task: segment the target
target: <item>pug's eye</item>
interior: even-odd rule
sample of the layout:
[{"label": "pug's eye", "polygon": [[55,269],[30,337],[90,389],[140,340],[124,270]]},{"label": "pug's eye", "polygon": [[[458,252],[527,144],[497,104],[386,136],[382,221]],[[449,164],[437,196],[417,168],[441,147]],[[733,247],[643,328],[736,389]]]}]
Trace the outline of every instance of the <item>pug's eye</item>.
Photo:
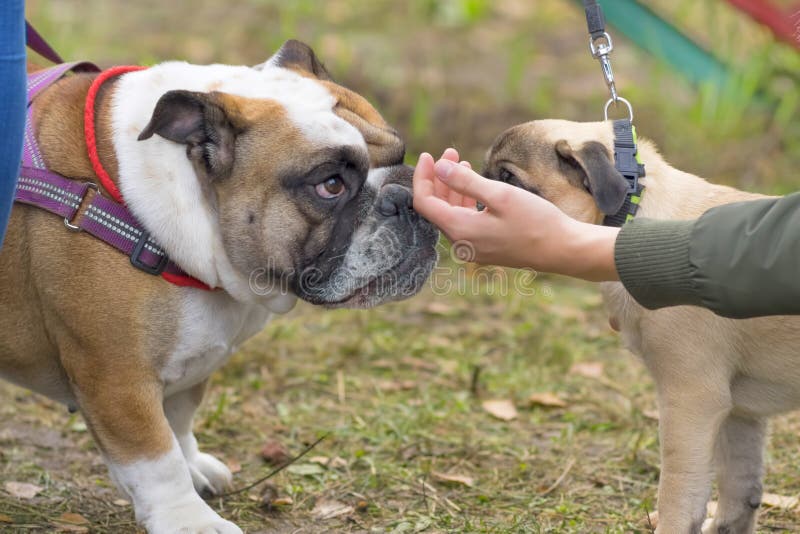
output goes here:
[{"label": "pug's eye", "polygon": [[327,199],[336,198],[345,192],[346,188],[343,180],[338,176],[334,176],[315,186],[316,193],[321,197]]},{"label": "pug's eye", "polygon": [[512,173],[508,170],[504,168],[502,168],[499,175],[499,180],[502,182],[512,184],[512,183],[515,179],[515,177],[513,173]]}]

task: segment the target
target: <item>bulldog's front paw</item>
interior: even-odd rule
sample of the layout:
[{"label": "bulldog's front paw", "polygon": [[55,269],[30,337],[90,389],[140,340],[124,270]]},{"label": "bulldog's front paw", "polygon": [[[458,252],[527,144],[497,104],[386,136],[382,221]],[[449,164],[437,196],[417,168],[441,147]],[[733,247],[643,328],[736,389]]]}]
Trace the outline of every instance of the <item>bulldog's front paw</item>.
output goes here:
[{"label": "bulldog's front paw", "polygon": [[242,534],[242,530],[234,524],[222,518],[196,495],[182,504],[175,505],[168,507],[154,510],[150,516],[145,522],[145,526],[149,534]]},{"label": "bulldog's front paw", "polygon": [[191,457],[186,459],[189,467],[193,484],[196,491],[203,497],[209,497],[223,493],[232,484],[232,473],[226,465],[211,455],[204,453],[198,452]]}]

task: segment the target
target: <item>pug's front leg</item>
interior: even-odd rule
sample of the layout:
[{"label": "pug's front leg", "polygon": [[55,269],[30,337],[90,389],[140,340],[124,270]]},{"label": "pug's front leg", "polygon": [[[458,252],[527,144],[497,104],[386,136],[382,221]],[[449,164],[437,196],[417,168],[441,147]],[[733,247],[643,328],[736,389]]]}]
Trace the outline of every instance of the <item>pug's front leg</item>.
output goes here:
[{"label": "pug's front leg", "polygon": [[113,479],[132,499],[137,520],[152,534],[241,534],[241,530],[234,524],[223,519],[205,503],[194,489],[189,468],[177,440],[170,427],[164,412],[161,385],[154,377],[145,381],[137,380],[142,374],[139,369],[131,369],[129,374],[122,370],[115,370],[112,377],[94,373],[90,384],[76,383],[80,407],[106,459]]},{"label": "pug's front leg", "polygon": [[657,534],[700,534],[706,515],[706,504],[710,495],[712,476],[712,462],[714,446],[721,423],[727,416],[731,407],[730,400],[722,388],[703,388],[704,384],[691,384],[685,379],[683,384],[672,384],[672,388],[660,383],[659,402],[660,419],[659,428],[661,447],[661,470],[658,493],[658,518]]},{"label": "pug's front leg", "polygon": [[184,457],[188,465],[195,490],[203,497],[208,497],[220,494],[232,484],[232,474],[226,465],[212,455],[200,452],[192,428],[193,417],[202,400],[207,382],[203,381],[195,386],[173,394],[164,400],[164,409],[169,423],[176,437]]}]

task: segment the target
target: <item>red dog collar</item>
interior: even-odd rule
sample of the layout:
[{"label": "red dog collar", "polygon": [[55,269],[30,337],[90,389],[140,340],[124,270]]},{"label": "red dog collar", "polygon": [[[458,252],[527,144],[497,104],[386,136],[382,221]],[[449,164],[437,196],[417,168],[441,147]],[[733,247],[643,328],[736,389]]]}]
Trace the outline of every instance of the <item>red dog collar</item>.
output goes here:
[{"label": "red dog collar", "polygon": [[[117,202],[124,205],[125,203],[121,193],[103,166],[99,158],[96,141],[95,122],[95,103],[100,87],[109,79],[130,72],[142,70],[148,68],[143,66],[116,66],[101,72],[93,82],[86,96],[84,114],[84,129],[88,155],[94,171],[103,187]],[[175,285],[186,287],[193,287],[206,290],[212,289],[205,283],[187,274],[181,274],[165,271],[160,274],[167,281]]]}]

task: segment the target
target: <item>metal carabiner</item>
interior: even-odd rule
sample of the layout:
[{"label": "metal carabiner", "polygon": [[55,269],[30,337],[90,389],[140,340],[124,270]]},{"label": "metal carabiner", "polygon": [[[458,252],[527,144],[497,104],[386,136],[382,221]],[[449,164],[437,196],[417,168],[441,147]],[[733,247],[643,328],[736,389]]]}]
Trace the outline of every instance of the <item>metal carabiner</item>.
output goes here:
[{"label": "metal carabiner", "polygon": [[[596,59],[600,56],[605,55],[609,55],[614,49],[612,40],[610,36],[607,32],[604,32],[602,37],[598,37],[597,39],[590,37],[590,43],[589,41],[591,55]],[[599,41],[601,39],[605,39],[605,43],[598,45],[600,46],[595,47],[595,41]]]},{"label": "metal carabiner", "polygon": [[[589,46],[592,57],[599,61],[602,69],[605,82],[613,100],[616,102],[619,98],[616,90],[614,76],[609,55],[614,49],[612,38],[607,32],[604,32],[602,37],[595,39],[590,37]],[[599,41],[599,44],[594,44]]]},{"label": "metal carabiner", "polygon": [[605,80],[607,86],[610,92],[612,100],[617,101],[619,97],[616,90],[613,72],[611,65],[610,58],[606,55],[602,55],[599,59]]}]

